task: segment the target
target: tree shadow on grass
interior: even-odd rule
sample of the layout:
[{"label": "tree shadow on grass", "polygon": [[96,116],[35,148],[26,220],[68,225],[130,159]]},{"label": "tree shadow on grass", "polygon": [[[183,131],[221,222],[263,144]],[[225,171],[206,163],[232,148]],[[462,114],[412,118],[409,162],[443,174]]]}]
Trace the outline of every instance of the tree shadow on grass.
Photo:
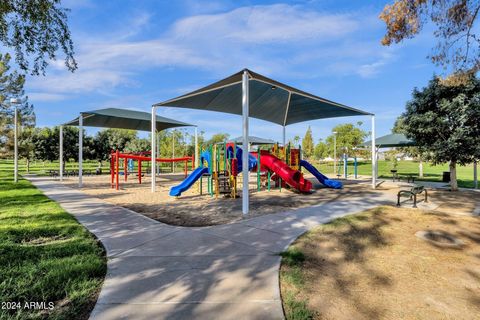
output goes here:
[{"label": "tree shadow on grass", "polygon": [[[364,213],[338,218],[301,236],[288,250],[301,250],[301,255],[305,257],[300,266],[305,283],[309,283],[305,288],[282,292],[282,294],[299,296],[297,303],[303,299],[310,299],[318,317],[335,317],[333,309],[342,308],[342,301],[347,301],[348,308],[355,306],[357,315],[369,319],[381,318],[385,311],[381,305],[374,305],[369,302],[365,302],[364,295],[357,290],[359,281],[367,281],[371,287],[386,288],[392,286],[392,282],[388,274],[380,269],[369,266],[368,261],[369,251],[373,248],[379,248],[391,245],[387,236],[383,233],[382,228],[396,222],[403,221],[398,217],[384,216],[382,206]],[[296,311],[286,305],[287,312],[294,319]],[[294,269],[288,267],[281,275],[286,276]],[[284,296],[284,303],[291,304]],[[287,277],[281,283],[288,283]],[[351,269],[354,264],[356,268]],[[342,299],[336,300],[338,296]],[[335,300],[330,302],[330,298]]]}]

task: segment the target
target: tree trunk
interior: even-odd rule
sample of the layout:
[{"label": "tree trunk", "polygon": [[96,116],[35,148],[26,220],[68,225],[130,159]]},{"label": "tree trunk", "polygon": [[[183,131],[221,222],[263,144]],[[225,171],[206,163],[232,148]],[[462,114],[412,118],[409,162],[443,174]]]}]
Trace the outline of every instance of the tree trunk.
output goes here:
[{"label": "tree trunk", "polygon": [[451,161],[449,165],[450,173],[450,181],[451,191],[458,191],[457,177],[456,174],[456,163],[455,161]]},{"label": "tree trunk", "polygon": [[420,160],[419,165],[419,177],[422,178],[423,178],[424,174],[423,173],[423,162],[424,161]]},{"label": "tree trunk", "polygon": [[28,158],[26,160],[26,170],[28,175],[30,173],[29,168],[30,170],[30,162]]}]

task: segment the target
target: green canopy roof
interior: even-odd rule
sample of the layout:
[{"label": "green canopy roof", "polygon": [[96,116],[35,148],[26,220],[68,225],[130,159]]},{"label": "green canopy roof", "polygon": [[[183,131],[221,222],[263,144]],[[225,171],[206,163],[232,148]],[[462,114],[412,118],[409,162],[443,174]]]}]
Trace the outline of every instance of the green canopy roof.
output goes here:
[{"label": "green canopy roof", "polygon": [[[262,138],[254,136],[248,136],[248,140],[251,145],[258,145],[275,144],[275,141],[270,139]],[[235,142],[237,144],[242,144],[243,142],[243,137],[241,136],[230,140],[231,142]]]},{"label": "green canopy roof", "polygon": [[[81,112],[83,119],[83,126],[95,127],[112,128],[127,129],[145,131],[151,131],[151,114],[146,112],[115,108],[108,108],[91,111]],[[156,116],[157,121],[156,126],[158,131],[175,127],[194,126],[193,125],[175,120],[159,116]],[[79,124],[79,118],[77,118],[63,125],[78,126]]]},{"label": "green canopy roof", "polygon": [[350,116],[371,115],[370,113],[349,107],[305,92],[276,81],[246,69],[231,76],[195,91],[154,105],[155,106],[167,106],[215,111],[242,115],[242,72],[247,71],[249,78],[249,116],[255,118],[264,120],[284,126],[304,121],[327,118]]},{"label": "green canopy roof", "polygon": [[[409,139],[403,134],[391,134],[380,137],[375,138],[375,143],[377,147],[398,147],[415,146],[416,144],[415,142]],[[362,146],[367,146],[367,147],[371,146],[371,141],[367,141],[362,144]]]}]

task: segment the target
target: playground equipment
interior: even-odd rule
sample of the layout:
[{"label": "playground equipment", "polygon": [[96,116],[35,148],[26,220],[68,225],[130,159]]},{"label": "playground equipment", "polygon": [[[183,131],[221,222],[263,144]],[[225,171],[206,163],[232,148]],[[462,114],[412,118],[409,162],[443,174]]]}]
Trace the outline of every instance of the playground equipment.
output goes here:
[{"label": "playground equipment", "polygon": [[318,181],[327,187],[335,189],[339,189],[343,188],[343,184],[340,181],[336,180],[330,179],[318,171],[315,167],[305,160],[300,160],[300,165],[313,174]]},{"label": "playground equipment", "polygon": [[[235,199],[237,191],[237,180],[238,174],[242,169],[242,149],[237,147],[235,143],[225,143],[212,145],[205,149],[201,154],[200,161],[201,165],[190,174],[183,182],[176,186],[172,187],[169,194],[172,196],[180,196],[182,192],[188,190],[196,181],[200,180],[200,192],[202,195],[203,176],[207,176],[207,188],[210,195],[218,197],[219,194],[229,194]],[[250,171],[257,165],[255,157],[250,153],[248,167]],[[207,167],[203,167],[204,163],[206,163]]]},{"label": "playground equipment", "polygon": [[[349,157],[347,153],[342,154],[342,160],[343,166],[338,166],[337,172],[337,176],[340,177],[343,175],[344,179],[347,179],[349,175],[348,171],[349,161]],[[358,163],[357,158],[355,155],[352,160],[353,160],[353,162],[354,178],[357,179],[358,175]]]},{"label": "playground equipment", "polygon": [[[134,153],[120,153],[119,150],[111,151],[110,159],[111,187],[119,191],[119,176],[123,174],[124,176],[124,180],[127,181],[128,175],[133,174],[134,170],[134,161],[137,161],[137,175],[139,184],[141,184],[143,175],[142,168],[142,162],[151,162],[151,157],[149,156],[150,152]],[[194,156],[185,156],[187,157],[173,158],[156,158],[156,162],[168,162],[166,163],[185,162],[184,171],[186,178],[187,176],[188,166],[188,162],[191,161],[192,170],[194,165]],[[152,174],[155,174],[155,170],[151,170]],[[123,166],[123,172],[119,171]],[[120,164],[121,160],[123,162],[121,167]]]},{"label": "playground equipment", "polygon": [[[262,185],[270,191],[272,181],[278,189],[287,186],[305,194],[312,190],[312,183],[303,176],[301,170],[302,166],[309,171],[323,184],[328,187],[338,189],[343,187],[341,182],[327,178],[306,161],[301,159],[301,148],[292,148],[289,144],[285,146],[274,144],[272,148],[261,150],[260,146],[257,150],[249,153],[248,170],[256,173],[257,179],[257,191],[261,191]],[[228,194],[233,198],[237,197],[239,177],[238,173],[242,171],[242,156],[243,150],[230,141],[207,147],[202,153],[200,160],[201,165],[196,169],[183,181],[178,185],[171,188],[170,196],[179,196],[199,180],[199,191],[202,195],[203,177],[207,177],[207,191],[211,196],[215,195],[217,197],[221,194]]]}]

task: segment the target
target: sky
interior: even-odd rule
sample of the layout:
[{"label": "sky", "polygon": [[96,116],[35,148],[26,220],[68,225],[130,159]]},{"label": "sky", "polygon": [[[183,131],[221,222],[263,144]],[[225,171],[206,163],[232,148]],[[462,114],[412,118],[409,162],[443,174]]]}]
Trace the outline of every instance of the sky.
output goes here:
[{"label": "sky", "polygon": [[[377,18],[384,6],[391,1],[361,1],[323,0],[278,2],[274,1],[206,1],[184,0],[169,1],[147,0],[63,0],[63,6],[70,8],[69,23],[75,47],[78,70],[73,73],[67,71],[61,59],[50,64],[44,76],[27,76],[26,91],[30,101],[34,104],[38,126],[55,126],[77,117],[79,112],[109,107],[126,108],[150,112],[151,105],[189,92],[224,78],[245,68],[324,98],[376,114],[377,137],[389,133],[395,120],[403,111],[413,89],[425,86],[434,73],[442,73],[426,58],[435,44],[431,30],[425,30],[415,38],[389,47],[381,46],[380,41],[385,31],[385,24]],[[198,125],[208,138],[213,133],[225,132],[234,137],[241,135],[241,117],[222,113],[161,107],[158,111],[159,115]],[[287,140],[298,134],[302,138],[310,125],[314,139],[325,139],[337,124],[363,122],[362,128],[370,132],[370,116],[318,120],[287,126]],[[282,126],[250,118],[250,134],[280,141],[282,137]],[[88,129],[88,133],[95,134],[96,129]]]}]

